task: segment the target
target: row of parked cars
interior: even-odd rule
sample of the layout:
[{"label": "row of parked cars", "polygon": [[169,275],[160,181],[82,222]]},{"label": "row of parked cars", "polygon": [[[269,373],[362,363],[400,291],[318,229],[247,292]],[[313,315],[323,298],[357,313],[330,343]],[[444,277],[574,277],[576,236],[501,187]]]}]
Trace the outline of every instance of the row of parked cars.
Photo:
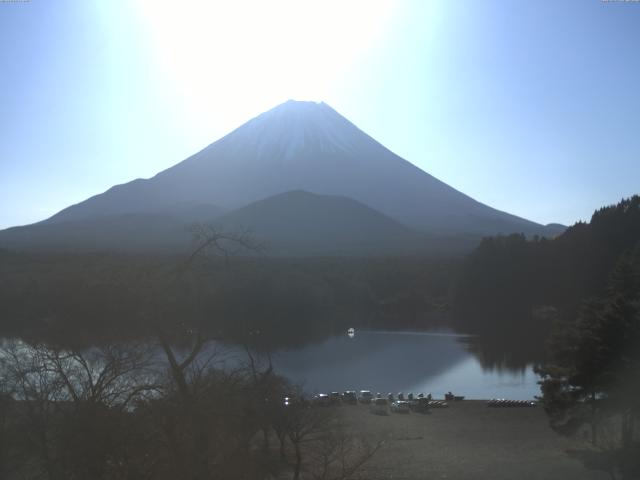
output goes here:
[{"label": "row of parked cars", "polygon": [[313,402],[315,405],[324,406],[347,404],[355,405],[359,403],[369,405],[370,409],[372,413],[385,414],[390,411],[396,413],[409,413],[412,411],[425,411],[430,408],[441,407],[447,407],[446,402],[433,400],[430,394],[426,395],[422,394],[414,395],[413,393],[405,394],[401,392],[397,394],[389,393],[385,395],[378,393],[375,396],[370,390],[362,390],[358,392],[351,390],[341,392],[332,392],[329,394],[322,393],[315,396]]},{"label": "row of parked cars", "polygon": [[[309,406],[313,405],[324,406],[347,404],[355,405],[360,403],[368,405],[372,413],[384,414],[390,411],[396,413],[423,412],[433,408],[444,408],[448,407],[447,401],[462,401],[464,396],[454,396],[450,391],[445,396],[445,401],[439,400],[433,400],[431,394],[426,395],[422,394],[415,395],[411,393],[406,395],[401,392],[397,394],[389,393],[385,395],[378,393],[374,395],[370,390],[362,390],[358,392],[351,390],[341,392],[332,392],[328,394],[322,393],[316,395],[311,402],[301,397],[285,396],[283,402],[284,406]],[[488,407],[535,407],[537,402],[530,401],[499,399],[493,399],[487,402]]]},{"label": "row of parked cars", "polygon": [[414,396],[414,393],[405,394],[401,392],[397,394],[389,393],[385,395],[378,393],[375,396],[370,390],[362,390],[358,392],[351,390],[341,392],[332,392],[329,394],[320,393],[314,397],[314,402],[323,405],[350,404],[369,404],[378,399],[385,399],[389,402],[402,401],[412,401],[423,398],[432,400],[431,394],[425,395],[421,393]]}]

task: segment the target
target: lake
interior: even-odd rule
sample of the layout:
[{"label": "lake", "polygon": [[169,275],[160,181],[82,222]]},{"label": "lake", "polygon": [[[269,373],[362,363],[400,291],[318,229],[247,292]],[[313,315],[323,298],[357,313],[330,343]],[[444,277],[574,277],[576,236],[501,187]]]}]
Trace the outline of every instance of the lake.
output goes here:
[{"label": "lake", "polygon": [[[536,377],[530,364],[514,369],[481,362],[483,354],[475,355],[478,337],[456,333],[450,330],[426,331],[369,331],[357,330],[351,339],[346,332],[320,341],[293,348],[276,350],[271,357],[276,372],[302,387],[308,395],[323,392],[353,390],[370,390],[375,393],[430,393],[436,398],[442,398],[445,392],[451,391],[457,395],[463,395],[468,399],[480,399],[503,398],[523,400],[531,400],[540,393]],[[247,362],[246,352],[237,346],[225,345],[214,342],[210,347],[220,353],[218,366],[232,369]],[[158,349],[157,354],[160,366],[164,369],[165,355]],[[500,352],[491,351],[493,357],[500,358]]]},{"label": "lake", "polygon": [[349,338],[347,332],[318,343],[295,349],[278,351],[272,358],[276,371],[302,386],[309,394],[321,392],[368,389],[374,392],[398,392],[431,393],[436,398],[442,398],[446,391],[472,399],[503,398],[529,400],[540,394],[536,376],[530,365],[521,369],[493,368],[483,367],[480,361],[470,350],[473,340],[472,336],[456,334],[450,331],[411,332],[403,331],[356,331],[353,338]]}]

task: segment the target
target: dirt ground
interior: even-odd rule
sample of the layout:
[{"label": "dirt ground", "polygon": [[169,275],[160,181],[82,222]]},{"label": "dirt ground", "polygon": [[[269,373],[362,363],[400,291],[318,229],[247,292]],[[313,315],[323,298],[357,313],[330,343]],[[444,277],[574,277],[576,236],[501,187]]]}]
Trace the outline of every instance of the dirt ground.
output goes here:
[{"label": "dirt ground", "polygon": [[587,469],[579,459],[589,455],[589,445],[559,436],[549,428],[543,408],[489,408],[484,401],[451,402],[447,409],[433,409],[427,414],[420,413],[379,415],[371,414],[367,406],[342,406],[338,409],[347,427],[372,439],[384,439],[384,447],[358,472],[361,479],[423,480],[436,479],[460,480],[464,479],[521,480],[597,480],[610,478],[605,472]]}]

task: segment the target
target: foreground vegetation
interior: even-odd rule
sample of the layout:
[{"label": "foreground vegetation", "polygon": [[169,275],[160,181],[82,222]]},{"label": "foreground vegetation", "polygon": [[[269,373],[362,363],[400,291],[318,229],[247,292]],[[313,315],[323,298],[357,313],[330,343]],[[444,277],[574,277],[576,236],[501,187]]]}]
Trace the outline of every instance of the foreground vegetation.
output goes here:
[{"label": "foreground vegetation", "polygon": [[26,344],[20,341],[6,342],[0,353],[0,367],[3,371],[0,400],[0,479],[36,478],[57,479],[243,479],[282,478],[345,479],[354,474],[380,447],[370,439],[347,432],[332,411],[295,401],[287,405],[282,400],[295,389],[275,373],[269,365],[262,365],[249,349],[247,365],[228,372],[215,368],[216,354],[205,348],[206,342],[195,338],[191,347],[181,355],[161,339],[155,349],[139,344],[113,345],[81,351]]}]

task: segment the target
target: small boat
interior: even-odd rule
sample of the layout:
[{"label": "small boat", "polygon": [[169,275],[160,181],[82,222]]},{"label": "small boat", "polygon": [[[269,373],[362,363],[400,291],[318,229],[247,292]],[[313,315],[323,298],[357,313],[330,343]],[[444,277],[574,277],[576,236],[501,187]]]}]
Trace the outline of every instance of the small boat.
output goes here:
[{"label": "small boat", "polygon": [[426,413],[429,411],[430,405],[431,402],[427,399],[423,397],[422,398],[418,398],[412,402],[410,402],[410,407],[415,411],[421,413]]},{"label": "small boat", "polygon": [[533,401],[519,400],[497,399],[493,399],[488,402],[488,407],[505,407],[509,408],[518,407],[534,407],[538,404]]},{"label": "small boat", "polygon": [[351,338],[353,338],[355,335],[355,329],[353,328],[349,328],[347,331],[347,335]]}]

